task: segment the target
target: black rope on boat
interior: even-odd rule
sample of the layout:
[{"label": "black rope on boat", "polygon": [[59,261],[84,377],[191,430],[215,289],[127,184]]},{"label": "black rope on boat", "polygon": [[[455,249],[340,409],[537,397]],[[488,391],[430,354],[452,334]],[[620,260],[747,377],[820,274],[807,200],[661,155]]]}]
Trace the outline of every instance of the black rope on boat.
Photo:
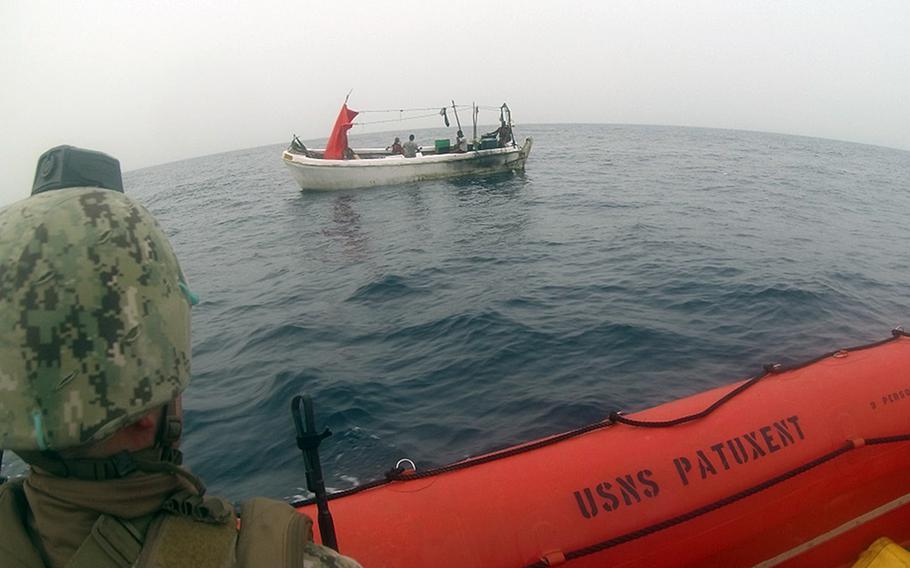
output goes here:
[{"label": "black rope on boat", "polygon": [[910,441],[910,433],[905,435],[900,435],[885,437],[874,438],[866,439],[865,442],[866,445],[874,445],[892,443],[899,442]]},{"label": "black rope on boat", "polygon": [[[435,110],[435,112],[414,116],[399,116],[398,118],[366,121],[356,121],[351,124],[355,126],[364,126],[376,124],[381,124],[421,119],[440,116],[439,108],[434,109],[426,108],[424,109],[394,109],[370,111],[358,111],[361,115],[367,113],[402,112],[407,112],[408,110],[423,111]],[[499,107],[478,107],[488,110],[494,110],[498,111]],[[472,107],[465,105],[457,105],[457,107],[466,109]],[[450,104],[447,108],[452,108]]]},{"label": "black rope on boat", "polygon": [[407,120],[414,120],[426,118],[439,116],[438,110],[437,112],[429,114],[414,116],[404,117],[400,117],[396,119],[390,119],[371,121],[356,121],[351,124],[357,126],[363,126],[367,125],[387,123],[396,122],[401,122]]},{"label": "black rope on boat", "polygon": [[658,421],[640,421],[624,417],[620,412],[611,412],[608,419],[615,423],[644,428],[660,428],[671,427],[703,418],[710,414],[729,401],[754,385],[761,380],[770,375],[803,368],[833,356],[873,348],[893,341],[901,337],[908,337],[910,335],[899,327],[892,330],[892,337],[868,344],[832,351],[807,361],[788,366],[774,363],[765,365],[761,374],[748,379],[702,411],[693,414],[670,420]]},{"label": "black rope on boat", "polygon": [[[363,110],[357,111],[361,114],[372,113],[388,113],[395,112],[399,113],[412,112],[417,112],[436,111],[436,115],[442,107],[437,106],[437,107],[406,108],[404,109],[377,109]],[[472,108],[468,105],[456,105],[460,108]],[[448,105],[450,109],[452,105]]]},{"label": "black rope on boat", "polygon": [[[344,497],[395,482],[419,479],[459,470],[510,457],[547,446],[600,429],[617,424],[655,428],[670,427],[702,418],[708,415],[767,376],[808,366],[829,357],[843,353],[859,351],[876,347],[904,337],[910,337],[909,333],[899,327],[892,330],[892,337],[868,344],[833,351],[805,362],[787,366],[776,364],[765,365],[763,373],[746,381],[700,412],[672,420],[660,421],[640,421],[624,417],[620,412],[611,412],[606,420],[588,425],[560,434],[531,443],[491,453],[487,455],[444,466],[418,471],[395,468],[387,472],[384,477],[362,485],[328,495],[328,500]],[[313,504],[315,499],[311,498],[290,503],[296,507]],[[875,438],[865,441],[868,445],[893,441],[889,438]]]},{"label": "black rope on boat", "polygon": [[[700,419],[710,414],[730,400],[737,396],[763,379],[774,371],[767,371],[757,376],[750,378],[703,410],[693,414],[671,420],[657,421],[640,421],[624,417],[619,411],[610,412],[609,419],[614,422],[630,426],[650,428],[661,428],[670,427]],[[778,369],[780,365],[774,365],[772,369]]]}]

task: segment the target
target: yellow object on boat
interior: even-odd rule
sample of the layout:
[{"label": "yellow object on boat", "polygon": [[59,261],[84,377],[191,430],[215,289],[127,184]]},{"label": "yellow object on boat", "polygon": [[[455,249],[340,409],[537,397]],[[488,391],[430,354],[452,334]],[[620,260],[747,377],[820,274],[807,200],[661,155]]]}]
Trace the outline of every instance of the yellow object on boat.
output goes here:
[{"label": "yellow object on boat", "polygon": [[882,537],[874,541],[869,548],[862,553],[852,568],[900,568],[905,567],[910,568],[910,552],[886,537]]}]

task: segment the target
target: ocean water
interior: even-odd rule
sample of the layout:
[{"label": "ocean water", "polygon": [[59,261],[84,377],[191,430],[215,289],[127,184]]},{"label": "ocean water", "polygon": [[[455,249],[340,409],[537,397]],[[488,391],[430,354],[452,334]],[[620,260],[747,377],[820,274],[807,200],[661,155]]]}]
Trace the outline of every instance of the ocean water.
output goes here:
[{"label": "ocean water", "polygon": [[[289,400],[301,392],[315,397],[319,424],[334,431],[321,450],[328,486],[339,490],[379,477],[406,456],[423,469],[601,420],[612,410],[633,411],[756,374],[765,362],[798,362],[837,348],[885,338],[893,326],[910,323],[910,256],[905,236],[910,203],[910,152],[827,140],[750,132],[687,128],[604,125],[548,125],[516,128],[517,136],[536,140],[525,173],[332,193],[301,193],[280,161],[282,144],[204,157],[126,173],[124,186],[157,216],[172,239],[192,288],[203,299],[193,312],[193,382],[185,396],[187,462],[216,493],[238,500],[257,495],[290,499],[305,494],[303,463],[295,444]],[[387,145],[398,132],[352,138],[354,145]],[[429,145],[440,132],[419,131],[418,141]]]}]

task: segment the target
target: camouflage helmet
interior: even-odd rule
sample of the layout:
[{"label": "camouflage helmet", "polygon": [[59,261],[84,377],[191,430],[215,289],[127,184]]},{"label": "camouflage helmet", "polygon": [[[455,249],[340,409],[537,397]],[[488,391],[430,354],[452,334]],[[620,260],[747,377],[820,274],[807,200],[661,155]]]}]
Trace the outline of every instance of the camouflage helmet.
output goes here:
[{"label": "camouflage helmet", "polygon": [[0,210],[0,450],[61,450],[101,440],[150,411],[167,403],[184,390],[190,380],[190,295],[174,252],[160,226],[145,208],[122,193],[99,188],[71,188],[34,195]]}]

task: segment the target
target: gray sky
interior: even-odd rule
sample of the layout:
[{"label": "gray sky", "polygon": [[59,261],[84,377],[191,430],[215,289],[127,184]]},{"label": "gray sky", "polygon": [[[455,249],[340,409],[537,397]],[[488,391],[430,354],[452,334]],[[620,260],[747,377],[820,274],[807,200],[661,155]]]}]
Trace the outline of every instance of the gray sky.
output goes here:
[{"label": "gray sky", "polygon": [[225,151],[287,141],[293,131],[303,139],[327,136],[344,96],[352,87],[351,108],[433,107],[451,101],[493,105],[508,101],[517,123],[591,122],[683,125],[770,131],[847,140],[910,150],[910,11],[909,1],[626,1],[570,2],[542,1],[350,2],[118,1],[51,2],[38,0],[0,0],[0,205],[29,195],[37,155],[53,145],[66,143],[104,151],[120,159],[124,170]]}]

